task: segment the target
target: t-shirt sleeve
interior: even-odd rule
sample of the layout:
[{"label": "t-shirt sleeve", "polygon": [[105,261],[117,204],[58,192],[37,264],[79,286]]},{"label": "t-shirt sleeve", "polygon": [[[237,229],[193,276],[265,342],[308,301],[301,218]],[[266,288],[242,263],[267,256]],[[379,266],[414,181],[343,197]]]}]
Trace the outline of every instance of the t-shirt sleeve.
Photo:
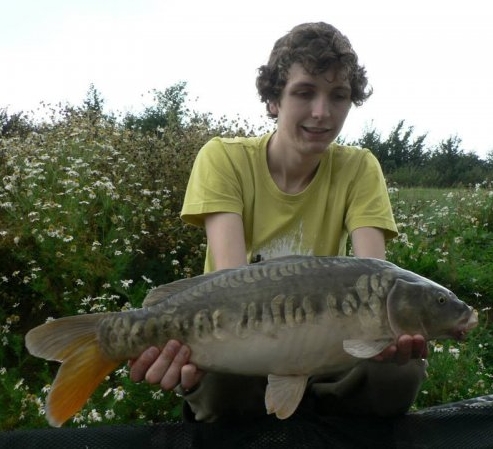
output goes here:
[{"label": "t-shirt sleeve", "polygon": [[188,183],[181,214],[181,218],[188,223],[199,226],[203,226],[203,219],[205,214],[219,212],[230,212],[242,215],[243,210],[242,189],[238,170],[233,161],[231,152],[227,151],[223,142],[218,138],[214,138],[204,145],[198,153],[193,166]]},{"label": "t-shirt sleeve", "polygon": [[397,228],[393,216],[392,209],[384,177],[379,163],[375,156],[368,150],[361,150],[363,152],[356,176],[349,191],[345,224],[349,233],[360,227],[375,227],[383,230],[386,238],[390,239],[398,235]]}]

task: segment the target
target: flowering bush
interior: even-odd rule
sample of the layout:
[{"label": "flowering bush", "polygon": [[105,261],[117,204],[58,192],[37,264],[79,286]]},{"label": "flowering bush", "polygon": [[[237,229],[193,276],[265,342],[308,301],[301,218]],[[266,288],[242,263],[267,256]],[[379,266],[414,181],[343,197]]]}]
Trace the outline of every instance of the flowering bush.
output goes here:
[{"label": "flowering bush", "polygon": [[[188,176],[195,153],[208,137],[200,122],[188,126],[188,134],[181,128],[169,129],[154,136],[128,130],[100,117],[96,122],[82,114],[73,113],[66,117],[24,137],[9,137],[0,140],[0,298],[0,384],[2,403],[0,407],[0,427],[4,429],[45,424],[35,417],[43,414],[44,400],[57,366],[32,358],[25,353],[23,337],[28,330],[48,319],[70,314],[122,310],[139,306],[148,290],[154,286],[201,273],[203,264],[204,237],[202,231],[181,224],[179,213]],[[161,400],[162,393],[144,385],[132,385],[124,369],[110,378],[102,390],[116,393],[96,396],[75,419],[74,424],[124,419],[147,420],[176,417],[178,401],[170,394]]]}]

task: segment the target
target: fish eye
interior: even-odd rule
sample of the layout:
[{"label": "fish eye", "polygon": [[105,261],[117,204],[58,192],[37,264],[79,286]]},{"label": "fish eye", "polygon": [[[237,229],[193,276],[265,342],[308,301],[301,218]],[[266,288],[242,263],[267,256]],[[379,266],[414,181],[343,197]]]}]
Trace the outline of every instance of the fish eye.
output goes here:
[{"label": "fish eye", "polygon": [[447,300],[447,299],[444,295],[440,295],[437,299],[438,303],[441,304],[445,304]]}]

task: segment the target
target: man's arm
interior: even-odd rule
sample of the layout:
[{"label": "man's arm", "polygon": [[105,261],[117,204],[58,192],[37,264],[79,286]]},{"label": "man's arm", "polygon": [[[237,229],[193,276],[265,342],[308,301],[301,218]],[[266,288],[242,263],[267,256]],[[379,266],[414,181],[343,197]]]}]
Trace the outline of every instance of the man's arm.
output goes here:
[{"label": "man's arm", "polygon": [[205,227],[209,248],[213,258],[215,270],[238,267],[247,264],[247,258],[242,217],[235,213],[216,213],[205,216]]},{"label": "man's arm", "polygon": [[357,257],[369,257],[381,259],[385,260],[385,240],[383,231],[381,229],[370,227],[362,227],[354,230],[351,234],[351,239],[354,255]]}]

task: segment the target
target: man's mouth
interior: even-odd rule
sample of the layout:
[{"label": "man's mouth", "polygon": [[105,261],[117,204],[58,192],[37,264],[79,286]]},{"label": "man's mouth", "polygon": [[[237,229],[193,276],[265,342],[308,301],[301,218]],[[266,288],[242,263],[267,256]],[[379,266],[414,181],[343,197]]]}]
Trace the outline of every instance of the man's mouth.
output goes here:
[{"label": "man's mouth", "polygon": [[302,126],[302,129],[307,132],[313,134],[324,134],[329,132],[330,131],[328,128],[312,127]]}]

